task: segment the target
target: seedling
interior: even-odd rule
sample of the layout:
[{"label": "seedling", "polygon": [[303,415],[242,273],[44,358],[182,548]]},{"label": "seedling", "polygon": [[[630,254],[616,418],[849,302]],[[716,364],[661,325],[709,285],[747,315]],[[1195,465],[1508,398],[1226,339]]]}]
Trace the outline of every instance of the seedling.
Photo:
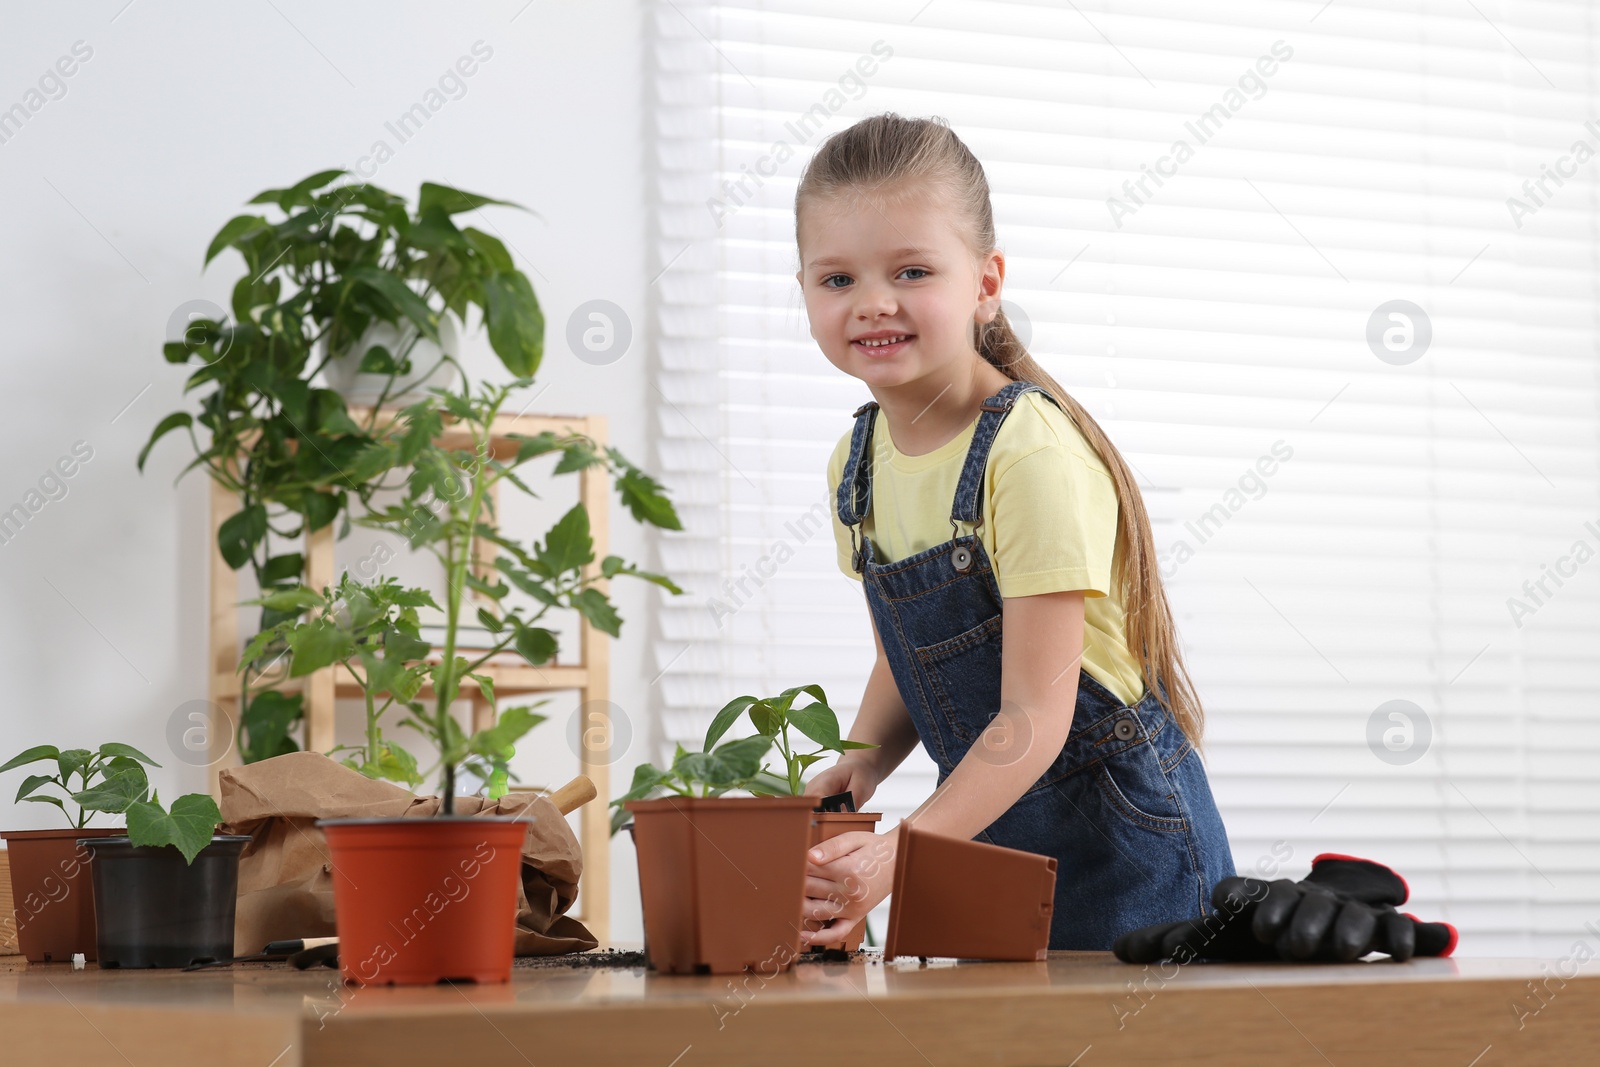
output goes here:
[{"label": "seedling", "polygon": [[[803,775],[808,768],[831,753],[841,753],[848,750],[878,747],[868,743],[840,739],[837,714],[829,705],[821,685],[812,684],[789,688],[776,697],[762,698],[742,696],[731,701],[720,710],[708,729],[704,745],[707,751],[742,715],[747,714],[758,735],[775,742],[785,762],[785,776],[765,775],[759,781],[759,793],[766,795],[801,795],[805,787]],[[821,747],[811,752],[798,752],[797,739],[790,736],[790,728]],[[802,692],[813,698],[813,702],[798,708],[792,707],[795,700]]]},{"label": "seedling", "polygon": [[[144,766],[159,767],[157,763],[131,745],[108,743],[93,751],[86,749],[61,750],[51,745],[36,746],[17,755],[0,767],[0,774],[24,765],[49,761],[55,764],[56,774],[31,774],[22,782],[14,802],[41,802],[55,805],[63,812],[72,828],[83,829],[96,812],[121,813],[132,803],[144,800],[150,788]],[[52,785],[78,807],[76,816],[69,812],[62,798],[38,791]]]},{"label": "seedling", "polygon": [[615,834],[626,824],[629,814],[623,806],[628,801],[649,799],[670,794],[688,797],[716,797],[738,788],[755,793],[761,787],[763,778],[777,780],[763,768],[763,758],[772,745],[772,737],[759,735],[729,741],[713,750],[689,752],[678,744],[672,765],[664,770],[649,763],[639,765],[635,770],[631,788],[626,794],[612,801],[611,834]]}]

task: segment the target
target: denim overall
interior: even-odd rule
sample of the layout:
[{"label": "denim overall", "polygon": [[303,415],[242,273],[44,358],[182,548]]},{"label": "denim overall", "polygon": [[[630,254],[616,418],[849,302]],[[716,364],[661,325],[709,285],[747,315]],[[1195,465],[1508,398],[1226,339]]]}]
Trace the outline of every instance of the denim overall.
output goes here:
[{"label": "denim overall", "polygon": [[[1117,936],[1136,927],[1211,914],[1210,892],[1218,881],[1235,873],[1228,841],[1198,753],[1152,691],[1129,707],[1080,667],[1073,725],[1060,753],[1036,784],[974,839],[1057,858],[1058,865],[1050,949],[1108,950]],[[855,546],[853,558],[900,694],[942,782],[977,743],[975,757],[997,763],[1015,762],[1026,742],[1001,731],[1025,720],[1008,716],[984,733],[1001,708],[1002,598],[989,560],[977,533],[984,473],[994,438],[1017,397],[1039,386],[1015,381],[985,401],[960,475],[951,517],[953,539],[896,562],[878,562],[872,540],[858,528],[870,514],[872,495],[871,442],[877,403],[858,408],[848,459],[838,488],[837,511]],[[958,522],[975,531],[962,536]]]}]

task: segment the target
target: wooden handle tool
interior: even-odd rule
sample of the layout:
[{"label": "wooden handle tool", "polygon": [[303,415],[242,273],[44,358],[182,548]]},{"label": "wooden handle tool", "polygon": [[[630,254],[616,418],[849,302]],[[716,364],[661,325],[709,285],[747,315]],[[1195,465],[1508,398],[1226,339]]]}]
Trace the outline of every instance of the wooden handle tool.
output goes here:
[{"label": "wooden handle tool", "polygon": [[597,796],[597,790],[592,780],[585,775],[578,775],[561,787],[549,794],[549,798],[563,815],[568,814]]}]

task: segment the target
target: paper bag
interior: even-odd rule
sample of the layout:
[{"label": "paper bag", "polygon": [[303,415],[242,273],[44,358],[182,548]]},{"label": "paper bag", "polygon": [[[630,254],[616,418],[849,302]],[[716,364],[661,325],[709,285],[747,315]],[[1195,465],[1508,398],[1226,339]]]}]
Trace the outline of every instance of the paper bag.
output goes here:
[{"label": "paper bag", "polygon": [[[323,832],[313,824],[321,818],[430,817],[440,809],[439,797],[419,797],[392,783],[370,779],[316,752],[297,752],[220,772],[222,833],[252,836],[241,854],[235,934],[236,955],[258,953],[270,941],[336,935],[330,855]],[[512,792],[492,802],[479,797],[457,797],[455,811],[457,815],[514,816],[531,819],[523,845],[514,952],[519,956],[560,954],[596,948],[597,940],[583,924],[566,914],[575,902],[582,869],[581,847],[564,816],[547,798],[527,792]]]}]

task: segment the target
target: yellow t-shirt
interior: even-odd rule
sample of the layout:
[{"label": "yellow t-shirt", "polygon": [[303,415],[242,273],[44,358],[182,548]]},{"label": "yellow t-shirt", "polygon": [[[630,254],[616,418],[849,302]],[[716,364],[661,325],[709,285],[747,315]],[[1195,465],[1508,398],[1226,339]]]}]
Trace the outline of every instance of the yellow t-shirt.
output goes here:
[{"label": "yellow t-shirt", "polygon": [[[1113,585],[1118,509],[1114,483],[1103,461],[1066,414],[1036,390],[1022,394],[994,437],[982,490],[982,524],[977,531],[1003,597],[1019,597],[1058,591],[1085,590],[1085,643],[1082,668],[1129,705],[1145,694],[1142,672],[1124,637],[1124,607]],[[871,511],[861,528],[872,539],[880,563],[897,561],[952,539],[950,517],[957,484],[978,420],[935,451],[913,457],[896,450],[882,409],[876,412],[872,444],[875,455]],[[835,446],[826,473],[839,570],[860,581],[851,563],[852,543],[849,529],[840,522],[834,504],[852,436],[847,432]]]}]

